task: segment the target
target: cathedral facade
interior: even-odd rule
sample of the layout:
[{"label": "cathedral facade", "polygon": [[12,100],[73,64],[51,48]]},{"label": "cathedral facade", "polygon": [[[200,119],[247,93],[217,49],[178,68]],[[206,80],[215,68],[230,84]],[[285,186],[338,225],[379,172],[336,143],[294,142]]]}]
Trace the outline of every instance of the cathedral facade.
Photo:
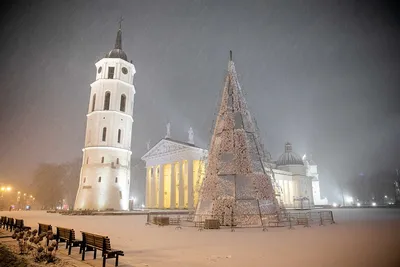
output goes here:
[{"label": "cathedral facade", "polygon": [[[195,209],[198,202],[201,188],[205,175],[206,171],[208,151],[197,146],[192,142],[185,142],[174,140],[167,133],[167,137],[162,139],[142,157],[146,164],[146,185],[145,202],[146,208],[153,209]],[[317,166],[314,161],[305,157],[301,157],[294,152],[290,143],[285,143],[284,152],[275,160],[268,158],[264,160],[264,166],[268,174],[273,178],[275,189],[285,207],[304,209],[311,208],[317,205],[328,205],[327,198],[322,199],[320,195],[319,179],[318,177]]]}]

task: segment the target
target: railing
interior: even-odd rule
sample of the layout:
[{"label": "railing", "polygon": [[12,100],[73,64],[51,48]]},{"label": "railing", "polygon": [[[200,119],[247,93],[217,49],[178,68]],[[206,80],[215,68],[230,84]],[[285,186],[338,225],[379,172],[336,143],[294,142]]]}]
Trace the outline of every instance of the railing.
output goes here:
[{"label": "railing", "polygon": [[[200,231],[208,228],[211,221],[218,221],[218,228],[223,229],[231,229],[232,233],[237,228],[260,228],[264,231],[268,231],[268,228],[281,227],[287,227],[293,230],[295,226],[311,227],[313,225],[324,225],[327,223],[334,224],[333,212],[329,210],[325,211],[292,212],[283,212],[269,215],[251,214],[225,214],[221,215],[201,214],[189,214],[182,212],[151,212],[147,214],[146,225],[156,224],[160,226],[175,225],[177,230],[183,227],[195,227]],[[208,229],[217,229],[212,227]]]}]

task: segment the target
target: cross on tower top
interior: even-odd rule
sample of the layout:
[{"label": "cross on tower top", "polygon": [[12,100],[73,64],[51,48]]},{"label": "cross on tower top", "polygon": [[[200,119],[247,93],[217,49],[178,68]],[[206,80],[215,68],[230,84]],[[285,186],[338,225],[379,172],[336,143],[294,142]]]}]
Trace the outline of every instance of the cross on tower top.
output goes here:
[{"label": "cross on tower top", "polygon": [[119,20],[119,29],[122,29],[122,21],[124,20],[122,16],[121,16]]}]

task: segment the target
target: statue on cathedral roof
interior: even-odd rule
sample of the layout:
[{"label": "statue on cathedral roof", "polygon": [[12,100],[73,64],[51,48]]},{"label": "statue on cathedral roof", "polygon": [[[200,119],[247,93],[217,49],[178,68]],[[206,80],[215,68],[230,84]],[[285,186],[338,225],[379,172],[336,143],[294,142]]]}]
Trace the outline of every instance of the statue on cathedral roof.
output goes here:
[{"label": "statue on cathedral roof", "polygon": [[166,126],[167,132],[166,136],[164,137],[167,138],[171,138],[171,124],[169,121]]},{"label": "statue on cathedral roof", "polygon": [[188,133],[188,143],[193,144],[194,144],[194,132],[192,128],[193,127],[190,127]]}]

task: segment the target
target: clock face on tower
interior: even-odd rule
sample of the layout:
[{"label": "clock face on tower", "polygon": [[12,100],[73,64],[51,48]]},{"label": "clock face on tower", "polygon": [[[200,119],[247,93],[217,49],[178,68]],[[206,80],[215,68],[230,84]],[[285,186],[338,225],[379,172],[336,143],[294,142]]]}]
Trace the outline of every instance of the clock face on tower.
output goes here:
[{"label": "clock face on tower", "polygon": [[126,67],[122,67],[122,72],[123,74],[127,74],[128,73],[128,69]]},{"label": "clock face on tower", "polygon": [[102,70],[102,69],[101,65],[98,69],[98,74],[100,74]]}]

